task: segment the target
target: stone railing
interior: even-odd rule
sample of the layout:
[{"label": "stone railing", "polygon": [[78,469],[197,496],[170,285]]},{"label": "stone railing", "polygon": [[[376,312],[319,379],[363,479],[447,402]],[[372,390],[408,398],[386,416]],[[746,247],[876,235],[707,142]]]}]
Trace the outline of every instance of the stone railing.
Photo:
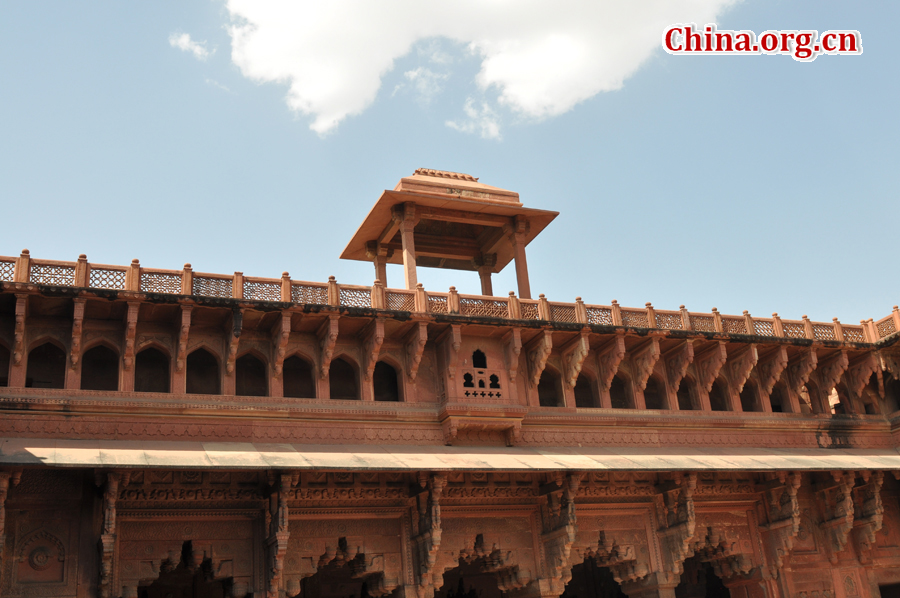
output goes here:
[{"label": "stone railing", "polygon": [[280,279],[246,277],[240,272],[229,275],[194,272],[188,263],[181,271],[144,268],[136,259],[128,266],[115,266],[89,263],[84,254],[75,262],[68,262],[32,259],[28,251],[24,250],[18,258],[0,256],[0,282],[10,282],[168,294],[303,304],[314,304],[422,313],[485,317],[495,319],[530,320],[652,329],[697,331],[772,337],[871,343],[900,331],[900,311],[896,305],[890,315],[876,321],[870,318],[857,325],[841,324],[836,317],[829,323],[811,321],[804,315],[801,320],[784,320],[774,313],[772,318],[756,318],[745,312],[739,316],[720,314],[714,307],[710,313],[688,312],[683,305],[676,311],[657,310],[649,302],[642,308],[626,308],[613,301],[610,306],[587,305],[578,297],[574,303],[550,302],[542,295],[536,300],[519,299],[511,292],[507,298],[459,294],[453,286],[448,293],[427,293],[421,284],[414,290],[387,289],[377,280],[372,287],[340,284],[332,277],[325,283],[294,281],[286,271]]}]

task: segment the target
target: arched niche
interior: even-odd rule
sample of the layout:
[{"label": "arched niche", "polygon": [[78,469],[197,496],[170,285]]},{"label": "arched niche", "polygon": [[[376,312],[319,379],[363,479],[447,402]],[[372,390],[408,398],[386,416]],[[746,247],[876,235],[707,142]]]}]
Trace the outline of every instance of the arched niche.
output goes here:
[{"label": "arched niche", "polygon": [[338,400],[360,400],[358,374],[356,367],[347,358],[341,357],[337,357],[331,361],[329,372],[329,376],[330,398]]},{"label": "arched niche", "polygon": [[209,394],[216,395],[221,393],[221,386],[219,362],[215,355],[206,349],[201,347],[189,354],[186,361],[186,393],[191,394]]},{"label": "arched niche", "polygon": [[679,411],[689,411],[698,409],[698,402],[696,398],[696,384],[691,376],[687,375],[682,378],[676,393]]},{"label": "arched niche", "polygon": [[655,375],[651,375],[648,379],[644,391],[645,409],[660,410],[667,409],[666,388],[664,381]]},{"label": "arched niche", "polygon": [[760,403],[756,384],[749,378],[745,383],[743,388],[740,393],[740,398],[742,410],[744,412],[761,412]]},{"label": "arched niche", "polygon": [[293,398],[316,398],[316,382],[314,374],[314,367],[311,362],[298,354],[294,354],[284,360],[282,373],[283,377],[283,391],[284,397]]},{"label": "arched niche", "polygon": [[537,388],[539,402],[540,406],[557,407],[564,406],[561,377],[553,368],[547,365],[542,373]]},{"label": "arched niche", "polygon": [[26,374],[26,387],[41,388],[54,388],[61,389],[65,387],[66,367],[67,358],[64,350],[52,341],[46,341],[32,349],[28,355]]},{"label": "arched niche", "polygon": [[135,382],[134,387],[136,392],[151,392],[166,393],[170,392],[170,357],[157,347],[147,347],[136,354],[135,361]]},{"label": "arched niche", "polygon": [[398,370],[388,363],[384,361],[378,361],[375,366],[372,377],[374,401],[400,402],[401,398],[399,375]]},{"label": "arched niche", "polygon": [[595,408],[600,406],[599,398],[596,392],[596,386],[593,380],[583,372],[578,374],[573,392],[575,399],[576,407],[581,408]]},{"label": "arched niche", "polygon": [[572,576],[560,598],[586,598],[590,597],[603,598],[628,598],[621,588],[620,584],[616,582],[613,573],[608,567],[600,566],[595,558],[589,556],[582,563],[576,564],[572,567]]},{"label": "arched niche", "polygon": [[113,391],[118,390],[119,380],[119,356],[118,352],[103,344],[99,344],[85,351],[81,358],[81,382],[80,386],[82,390]]},{"label": "arched niche", "polygon": [[487,359],[485,353],[479,349],[476,349],[472,355],[472,369],[487,369]]},{"label": "arched niche", "polygon": [[728,393],[728,385],[723,379],[717,378],[713,383],[712,387],[709,393],[710,406],[712,411],[730,411],[730,403]]},{"label": "arched niche", "polygon": [[889,372],[884,372],[883,377],[883,382],[885,395],[883,403],[883,409],[886,414],[890,414],[894,413],[900,409],[900,382]]},{"label": "arched niche", "polygon": [[8,379],[10,364],[10,360],[11,354],[8,348],[4,344],[0,343],[0,387],[4,387],[8,386]]},{"label": "arched niche", "polygon": [[634,404],[631,389],[630,381],[623,375],[617,373],[613,378],[611,382],[609,391],[610,395],[611,407],[619,409],[628,409],[633,408]]},{"label": "arched niche", "polygon": [[[769,400],[772,412],[777,413],[790,412],[790,405],[788,397],[788,392],[787,388],[783,382],[779,381],[773,387],[770,393]],[[801,401],[801,412],[804,405],[808,406],[809,405]],[[809,413],[808,409],[805,413]]]},{"label": "arched niche", "polygon": [[236,395],[243,396],[268,396],[268,376],[267,367],[263,359],[252,353],[247,353],[237,358],[235,365],[235,389]]}]

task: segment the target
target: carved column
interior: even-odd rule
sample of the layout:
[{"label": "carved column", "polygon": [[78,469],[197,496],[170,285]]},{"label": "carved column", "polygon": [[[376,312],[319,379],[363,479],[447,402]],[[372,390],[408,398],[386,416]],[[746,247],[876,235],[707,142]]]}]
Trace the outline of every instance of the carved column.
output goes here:
[{"label": "carved column", "polygon": [[434,593],[436,587],[440,587],[443,582],[443,570],[435,568],[437,558],[441,543],[441,520],[440,501],[446,482],[446,476],[442,474],[435,474],[429,475],[424,472],[419,473],[419,482],[424,491],[417,496],[418,518],[418,527],[413,540],[416,550],[417,594],[418,598],[430,598]]},{"label": "carved column", "polygon": [[28,295],[16,293],[16,299],[14,333],[14,343],[9,373],[9,387],[24,387],[26,383],[27,364],[26,355],[25,325],[28,301]]},{"label": "carved column", "polygon": [[543,497],[542,512],[542,530],[541,541],[543,545],[546,563],[543,579],[537,580],[539,587],[546,586],[545,590],[550,595],[559,597],[565,590],[565,586],[572,578],[570,557],[572,546],[576,540],[577,527],[575,499],[583,474],[579,472],[566,474],[559,473],[554,481],[548,484],[547,490]]},{"label": "carved column", "polygon": [[519,215],[514,218],[512,225],[504,225],[504,230],[506,231],[513,248],[518,287],[518,294],[521,299],[531,299],[530,285],[528,274],[525,250],[526,237],[529,229],[529,222],[523,216]]},{"label": "carved column", "polygon": [[819,490],[824,506],[824,519],[819,526],[826,540],[826,548],[831,562],[834,566],[838,561],[838,554],[844,550],[853,528],[855,508],[852,493],[855,481],[855,475],[851,472],[844,472],[836,471],[831,474],[833,482],[823,483]]},{"label": "carved column", "polygon": [[856,487],[853,492],[855,499],[853,530],[860,562],[865,565],[871,563],[871,550],[876,541],[875,535],[882,527],[884,509],[881,496],[881,489],[883,482],[883,472],[879,471],[872,472],[865,470],[860,472],[863,484]]},{"label": "carved column", "polygon": [[664,483],[659,486],[660,493],[657,497],[657,508],[661,525],[657,533],[662,550],[662,570],[657,572],[656,579],[668,593],[668,583],[674,580],[677,586],[677,581],[683,571],[683,561],[694,553],[691,546],[695,533],[696,520],[693,497],[697,479],[695,472],[684,475],[677,473],[673,481]]},{"label": "carved column", "polygon": [[271,332],[272,338],[273,359],[272,366],[272,379],[270,385],[270,395],[273,397],[283,397],[283,367],[287,346],[290,338],[292,318],[292,312],[285,311],[280,315],[282,316],[273,327]]},{"label": "carved column", "polygon": [[366,243],[366,254],[368,258],[372,260],[375,268],[375,279],[380,281],[386,287],[388,286],[386,265],[388,261],[393,255],[393,251],[385,247],[377,241],[370,241]]},{"label": "carved column", "polygon": [[186,391],[186,364],[188,343],[193,305],[181,305],[181,316],[178,328],[178,333],[175,364],[173,379],[172,390],[173,394],[184,394]]},{"label": "carved column", "polygon": [[474,259],[474,263],[479,275],[481,283],[481,294],[487,296],[493,296],[492,282],[491,278],[492,270],[496,264],[497,258],[496,252],[489,254],[483,254]]},{"label": "carved column", "polygon": [[392,210],[392,216],[394,220],[398,225],[401,236],[403,261],[404,267],[405,282],[407,290],[414,290],[417,284],[416,261],[416,254],[414,238],[414,229],[417,223],[415,203],[408,202],[401,205],[395,206]]},{"label": "carved column", "polygon": [[81,298],[77,298],[73,300],[73,316],[72,333],[70,345],[70,352],[69,367],[66,371],[65,388],[70,389],[78,389],[80,385],[81,372],[80,363],[83,333],[83,322],[86,300]]},{"label": "carved column", "polygon": [[100,556],[100,577],[99,592],[100,598],[110,598],[119,595],[112,590],[114,567],[114,558],[117,534],[116,533],[116,503],[121,489],[128,484],[130,475],[112,472],[107,473],[103,497],[103,520],[99,544]]},{"label": "carved column", "polygon": [[128,392],[134,390],[135,374],[135,343],[137,323],[140,305],[140,302],[128,302],[128,308],[126,316],[125,341],[122,361],[123,373],[121,377],[120,390]]},{"label": "carved column", "polygon": [[270,483],[273,487],[273,491],[270,497],[270,525],[269,534],[266,541],[268,576],[268,585],[267,598],[277,598],[282,595],[284,557],[288,549],[289,531],[289,515],[287,501],[287,495],[291,487],[293,475],[289,474],[270,475]]},{"label": "carved column", "polygon": [[793,548],[793,541],[799,532],[800,524],[800,509],[797,497],[797,493],[801,483],[800,473],[791,473],[779,472],[775,478],[762,485],[764,489],[765,507],[768,518],[768,522],[759,526],[762,533],[766,561],[764,575],[771,579],[777,579],[784,564],[784,560]]}]

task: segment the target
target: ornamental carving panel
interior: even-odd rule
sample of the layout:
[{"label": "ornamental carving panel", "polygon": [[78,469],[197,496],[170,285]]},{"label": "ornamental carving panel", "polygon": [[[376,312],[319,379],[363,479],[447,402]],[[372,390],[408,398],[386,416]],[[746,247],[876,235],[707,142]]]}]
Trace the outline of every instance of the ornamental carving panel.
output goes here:
[{"label": "ornamental carving panel", "polygon": [[607,567],[611,570],[616,581],[620,583],[640,580],[649,575],[652,569],[651,547],[648,530],[651,517],[649,508],[639,509],[611,509],[602,513],[578,514],[578,531],[570,560],[571,564],[576,565],[591,557],[598,565]]},{"label": "ornamental carving panel", "polygon": [[33,596],[62,597],[75,596],[77,581],[78,545],[78,510],[8,510],[8,536],[12,530],[12,542],[7,542],[7,548],[11,550],[11,554],[6,554],[3,560],[3,587],[0,595],[6,597]]}]

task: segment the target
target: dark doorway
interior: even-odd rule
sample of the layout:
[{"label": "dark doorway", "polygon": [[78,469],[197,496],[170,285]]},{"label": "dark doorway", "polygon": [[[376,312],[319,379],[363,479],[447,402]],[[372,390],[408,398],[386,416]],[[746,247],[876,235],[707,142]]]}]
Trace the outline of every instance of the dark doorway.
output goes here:
[{"label": "dark doorway", "polygon": [[118,390],[119,374],[119,356],[115,351],[103,345],[99,345],[85,352],[82,358],[81,381],[81,390],[88,390],[111,391]]},{"label": "dark doorway", "polygon": [[190,394],[220,394],[220,382],[218,361],[209,351],[199,348],[187,357],[186,386],[186,392]]},{"label": "dark doorway", "polygon": [[560,386],[560,376],[555,372],[546,367],[541,376],[537,387],[539,398],[539,404],[542,406],[549,406],[554,407],[563,405]]},{"label": "dark doorway", "polygon": [[246,354],[237,359],[235,367],[236,379],[236,394],[240,396],[267,396],[268,392],[268,382],[267,369],[265,363],[251,354]]},{"label": "dark doorway", "polygon": [[283,367],[283,391],[285,397],[294,398],[316,398],[316,387],[312,365],[305,360],[295,355],[284,360]]},{"label": "dark doorway", "polygon": [[675,589],[675,598],[731,598],[731,593],[721,580],[714,572],[713,568],[709,563],[701,562],[697,555],[684,561],[684,570],[681,576],[681,581]]},{"label": "dark doorway", "polygon": [[593,558],[588,558],[583,563],[576,565],[572,568],[572,577],[560,598],[627,598],[614,578],[612,572],[606,567],[598,566]]},{"label": "dark doorway", "polygon": [[373,376],[374,401],[391,401],[395,402],[400,401],[400,392],[397,371],[391,366],[384,362],[380,361],[375,364]]},{"label": "dark doorway", "polygon": [[599,403],[594,391],[594,385],[590,379],[583,374],[579,374],[574,388],[574,392],[576,407],[581,408],[590,408],[599,407]]},{"label": "dark doorway", "polygon": [[0,387],[8,386],[8,376],[10,364],[10,351],[4,346],[0,344]]},{"label": "dark doorway", "polygon": [[329,371],[330,391],[330,398],[340,400],[359,400],[358,382],[355,368],[345,360],[341,358],[332,360]]},{"label": "dark doorway", "polygon": [[772,412],[777,413],[786,412],[790,411],[788,402],[786,402],[787,396],[786,390],[781,382],[779,382],[773,387],[769,397],[770,404]]},{"label": "dark doorway", "polygon": [[440,590],[435,592],[435,598],[501,598],[505,596],[498,588],[495,574],[486,572],[484,559],[477,559],[469,564],[461,560],[458,566],[443,574],[443,585]]},{"label": "dark doorway", "polygon": [[756,385],[751,380],[747,380],[740,394],[741,405],[744,412],[757,412],[762,410],[759,407],[759,403],[756,390]]},{"label": "dark doorway", "polygon": [[169,561],[164,562],[160,568],[159,577],[151,583],[138,587],[138,598],[225,598],[231,595],[232,578],[215,580],[211,558],[203,559],[202,552],[195,558],[190,541],[183,543],[180,561],[176,564]]},{"label": "dark doorway", "polygon": [[170,392],[170,371],[169,358],[160,350],[153,348],[147,348],[136,355],[135,362],[135,392],[153,392],[166,393]]},{"label": "dark doorway", "polygon": [[889,585],[879,586],[879,589],[881,598],[900,598],[900,584],[893,584]]},{"label": "dark doorway", "polygon": [[614,375],[609,390],[612,408],[623,409],[627,409],[632,408],[633,404],[632,398],[629,386],[627,381],[618,375]]},{"label": "dark doorway", "polygon": [[729,402],[726,387],[724,383],[718,379],[714,381],[711,391],[709,393],[710,404],[712,411],[730,411],[729,406]]},{"label": "dark doorway", "polygon": [[657,410],[668,409],[665,394],[665,386],[656,376],[651,376],[647,381],[646,387],[644,391],[645,405],[646,409],[652,409]]},{"label": "dark doorway", "polygon": [[55,388],[62,389],[65,385],[66,356],[64,351],[52,343],[47,342],[32,350],[28,356],[26,375],[26,387],[43,388]]},{"label": "dark doorway", "polygon": [[293,594],[288,590],[287,596],[298,596],[302,598],[371,598],[366,580],[358,577],[354,577],[350,562],[340,562],[334,561],[318,570],[313,576],[300,579],[300,592]]},{"label": "dark doorway", "polygon": [[693,396],[695,385],[692,378],[686,376],[681,382],[677,391],[678,410],[687,411],[695,409]]}]

